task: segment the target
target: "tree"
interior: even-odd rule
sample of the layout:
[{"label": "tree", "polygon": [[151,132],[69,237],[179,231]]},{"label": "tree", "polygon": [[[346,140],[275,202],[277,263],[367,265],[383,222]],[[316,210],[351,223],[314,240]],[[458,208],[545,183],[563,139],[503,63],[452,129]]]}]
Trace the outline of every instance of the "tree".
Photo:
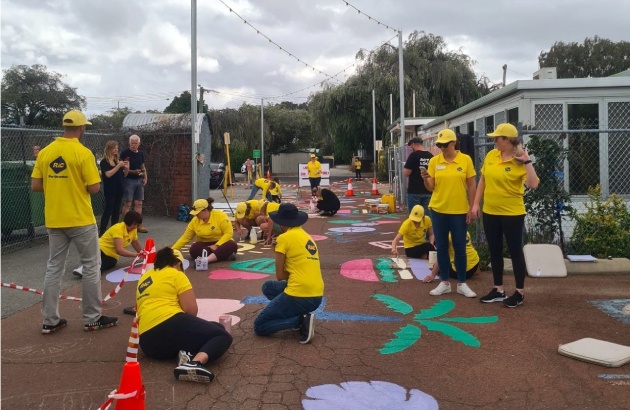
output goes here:
[{"label": "tree", "polygon": [[626,41],[615,42],[595,36],[594,38],[586,38],[583,44],[558,42],[554,43],[550,50],[541,52],[538,58],[540,68],[547,67],[556,67],[558,78],[574,78],[607,77],[630,68],[630,42]]},{"label": "tree", "polygon": [[[189,91],[184,91],[178,97],[174,97],[170,104],[165,108],[164,113],[191,113],[191,95]],[[208,112],[208,107],[204,102],[203,112]],[[199,101],[197,101],[198,106]]]},{"label": "tree", "polygon": [[103,130],[113,130],[111,131],[119,130],[122,126],[125,117],[132,112],[131,108],[127,107],[122,108],[114,109],[109,110],[107,114],[103,114],[97,115],[91,118],[91,121],[94,127]]},{"label": "tree", "polygon": [[20,125],[22,117],[25,125],[53,126],[57,127],[61,125],[63,114],[72,109],[83,109],[87,105],[84,97],[77,94],[76,88],[71,87],[63,82],[61,74],[47,71],[47,66],[37,64],[32,66],[21,65],[13,66],[9,69],[3,70],[3,75],[1,89],[2,110],[1,117],[3,123]]}]

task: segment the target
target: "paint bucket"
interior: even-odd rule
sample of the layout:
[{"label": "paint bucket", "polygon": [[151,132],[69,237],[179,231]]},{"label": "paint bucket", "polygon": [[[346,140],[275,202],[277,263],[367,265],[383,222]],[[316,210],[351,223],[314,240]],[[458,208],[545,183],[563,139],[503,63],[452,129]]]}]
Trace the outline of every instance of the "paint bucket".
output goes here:
[{"label": "paint bucket", "polygon": [[378,204],[377,206],[377,210],[378,214],[387,214],[389,210],[389,204]]},{"label": "paint bucket", "polygon": [[391,213],[395,213],[396,211],[395,202],[395,198],[394,194],[383,194],[381,198],[381,203],[386,204],[388,204],[388,212]]},{"label": "paint bucket", "polygon": [[428,264],[431,269],[432,269],[437,262],[437,252],[435,251],[429,251],[428,258]]}]

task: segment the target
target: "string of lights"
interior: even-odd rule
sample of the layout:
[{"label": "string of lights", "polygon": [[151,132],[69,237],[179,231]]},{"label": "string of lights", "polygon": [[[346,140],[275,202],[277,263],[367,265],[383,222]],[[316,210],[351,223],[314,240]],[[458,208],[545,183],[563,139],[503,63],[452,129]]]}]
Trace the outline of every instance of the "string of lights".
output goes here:
[{"label": "string of lights", "polygon": [[314,71],[340,83],[340,80],[314,67],[287,50],[283,47],[267,36],[241,16],[229,6],[222,0],[218,0],[228,8],[230,12],[234,14],[246,24],[256,31],[257,34],[263,37],[269,41],[269,43],[274,44],[279,49],[307,67],[311,68]]},{"label": "string of lights", "polygon": [[383,23],[367,14],[363,12],[353,5],[348,2],[349,1],[342,0],[346,5],[346,6],[350,7],[354,9],[360,14],[368,18],[368,20],[376,22],[379,25],[381,25],[397,33],[400,31],[388,25]]}]

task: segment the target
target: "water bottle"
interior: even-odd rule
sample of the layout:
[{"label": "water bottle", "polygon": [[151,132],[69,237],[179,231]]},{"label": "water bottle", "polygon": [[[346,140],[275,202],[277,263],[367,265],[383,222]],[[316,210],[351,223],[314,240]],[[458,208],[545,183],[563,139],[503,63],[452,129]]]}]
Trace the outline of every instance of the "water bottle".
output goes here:
[{"label": "water bottle", "polygon": [[257,234],[255,229],[253,227],[250,232],[250,243],[252,244],[256,244],[257,242]]}]

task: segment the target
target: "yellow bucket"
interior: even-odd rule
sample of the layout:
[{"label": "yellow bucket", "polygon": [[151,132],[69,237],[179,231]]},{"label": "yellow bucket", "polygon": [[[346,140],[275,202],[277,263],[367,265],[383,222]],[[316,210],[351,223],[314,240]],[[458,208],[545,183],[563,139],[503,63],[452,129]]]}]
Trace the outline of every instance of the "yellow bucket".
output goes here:
[{"label": "yellow bucket", "polygon": [[386,204],[388,204],[388,212],[390,213],[394,213],[396,212],[395,201],[395,195],[393,194],[384,194],[381,199],[381,203]]}]

